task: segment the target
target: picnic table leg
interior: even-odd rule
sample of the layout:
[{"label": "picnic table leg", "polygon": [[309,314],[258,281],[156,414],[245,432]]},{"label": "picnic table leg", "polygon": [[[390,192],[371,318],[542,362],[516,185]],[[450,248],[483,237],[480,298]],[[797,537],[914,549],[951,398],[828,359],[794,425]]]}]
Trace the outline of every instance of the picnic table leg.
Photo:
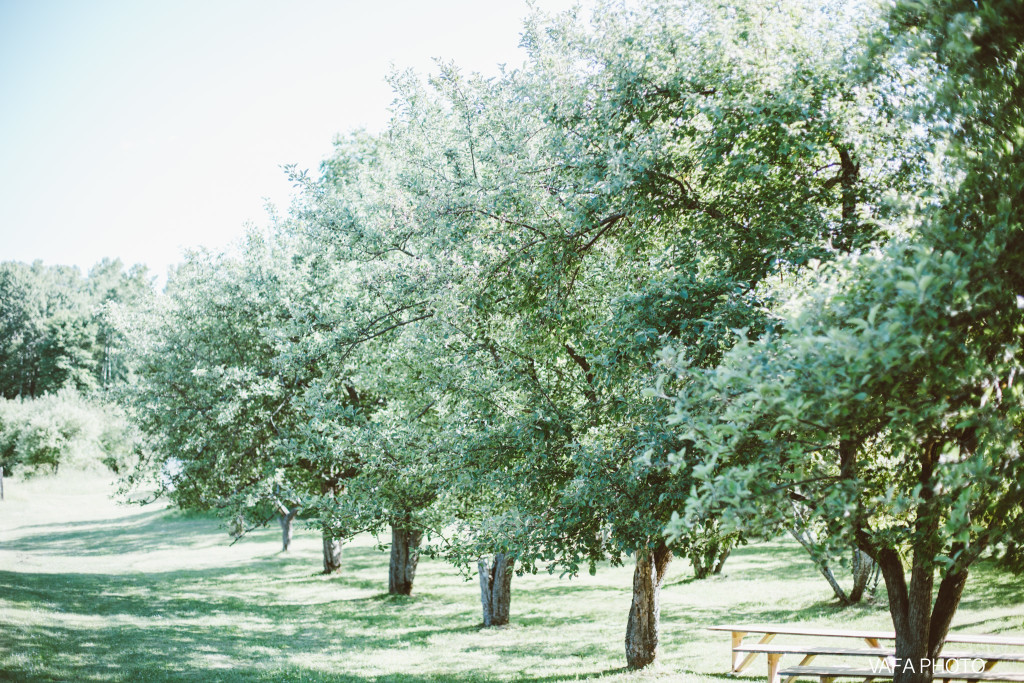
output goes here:
[{"label": "picnic table leg", "polygon": [[[737,631],[732,632],[733,654],[732,660],[733,664],[732,673],[739,673],[749,666],[751,662],[755,659],[758,653],[748,653],[745,658],[737,663],[738,658],[743,653],[736,653],[735,648],[741,645],[743,638],[747,632]],[[759,640],[758,644],[765,644],[769,642],[777,635],[773,633],[767,633]]]},{"label": "picnic table leg", "polygon": [[[806,654],[798,665],[803,666],[808,664],[815,659],[816,655],[814,654]],[[785,683],[793,683],[797,678],[797,676],[791,676],[786,679]]]},{"label": "picnic table leg", "polygon": [[[888,665],[888,668],[892,669],[895,665],[895,656],[880,656],[881,660]],[[876,638],[864,638],[865,642],[871,647],[876,648],[882,648],[880,641]],[[868,683],[874,679],[869,679],[864,683]]]},{"label": "picnic table leg", "polygon": [[741,645],[746,632],[738,631],[732,631],[732,672],[735,673],[739,671],[739,653],[736,652],[736,648]]},{"label": "picnic table leg", "polygon": [[767,653],[768,667],[768,683],[779,683],[779,679],[778,672],[780,667],[781,653]]},{"label": "picnic table leg", "polygon": [[984,669],[984,671],[988,671],[992,669],[997,663],[998,660],[985,660]]}]

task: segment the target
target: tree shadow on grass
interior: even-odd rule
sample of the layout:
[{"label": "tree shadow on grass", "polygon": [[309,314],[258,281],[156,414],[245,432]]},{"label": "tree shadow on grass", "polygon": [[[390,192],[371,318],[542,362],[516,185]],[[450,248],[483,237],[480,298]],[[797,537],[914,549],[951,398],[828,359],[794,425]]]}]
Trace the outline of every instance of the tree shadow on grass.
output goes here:
[{"label": "tree shadow on grass", "polygon": [[[306,658],[314,659],[326,651],[355,653],[366,648],[380,655],[388,651],[401,653],[411,638],[428,638],[438,631],[429,629],[395,638],[375,638],[371,644],[363,634],[347,638],[325,634],[322,623],[312,614],[298,620],[293,614],[284,619],[279,614],[269,627],[241,629],[219,627],[208,622],[216,618],[216,610],[199,621],[172,625],[108,623],[100,627],[50,625],[6,627],[0,657],[7,659],[1,679],[28,681],[125,681],[156,680],[205,681],[329,681],[357,683],[387,681],[418,683],[449,681],[459,682],[508,680],[508,676],[492,676],[484,672],[448,672],[432,674],[398,673],[388,675],[336,673],[296,664]],[[515,676],[515,680],[543,683],[566,679],[563,675]],[[577,674],[577,680],[595,679],[622,672],[621,668]],[[265,610],[260,616],[270,616]]]},{"label": "tree shadow on grass", "polygon": [[[425,641],[448,628],[395,629],[391,635],[385,627],[391,610],[340,609],[332,602],[311,605],[261,601],[264,596],[243,592],[244,576],[235,588],[239,594],[217,589],[217,583],[237,581],[235,568],[146,574],[141,576],[101,574],[29,574],[0,571],[0,594],[13,610],[49,611],[47,618],[30,624],[0,623],[4,633],[0,653],[48,653],[42,670],[36,662],[37,672],[59,680],[92,680],[99,662],[118,671],[146,673],[162,672],[173,678],[203,667],[202,680],[218,680],[217,673],[199,665],[204,658],[221,659],[243,665],[282,653],[315,655],[337,649],[407,647],[410,642]],[[343,623],[345,628],[325,628],[325,624]],[[375,632],[371,643],[366,637],[367,631]],[[331,676],[324,680],[350,680]]]},{"label": "tree shadow on grass", "polygon": [[970,578],[961,601],[961,607],[972,608],[979,608],[1024,603],[1024,576],[1012,574],[1000,568],[994,560],[986,560],[978,563],[972,568]]},{"label": "tree shadow on grass", "polygon": [[[167,516],[169,512],[164,508],[151,508],[137,513],[109,520],[97,519],[91,519],[75,521],[53,521],[36,524],[21,524],[17,527],[22,530],[49,529],[82,529],[90,527],[111,525],[123,521],[137,520],[141,518],[160,515]],[[45,532],[38,535],[46,536]]]},{"label": "tree shadow on grass", "polygon": [[[224,567],[141,573],[57,574],[0,571],[0,680],[7,674],[16,680],[399,681],[410,683],[518,680],[546,683],[569,679],[598,679],[624,672],[607,664],[621,660],[621,636],[606,637],[620,625],[587,624],[591,612],[599,619],[609,598],[627,596],[629,587],[566,582],[529,586],[518,584],[513,629],[493,637],[482,637],[476,593],[468,583],[463,603],[457,580],[438,561],[421,562],[416,592],[410,597],[385,594],[387,562],[377,548],[358,544],[344,547],[341,574],[314,578],[308,555],[273,554]],[[663,645],[688,658],[721,641],[722,657],[696,666],[714,670],[687,672],[718,677],[728,668],[728,637],[713,641],[703,627],[724,621],[789,623],[858,618],[881,608],[841,608],[833,602],[766,602],[755,592],[758,581],[773,579],[784,566],[787,577],[817,577],[813,566],[799,548],[773,544],[738,549],[730,562],[736,576],[711,579],[722,590],[750,591],[749,599],[728,597],[728,614],[713,604],[696,604],[663,613]],[[5,544],[5,549],[66,556],[151,551],[212,542],[220,536],[212,520],[187,518],[160,510],[77,526],[53,525]],[[388,673],[388,660],[410,650],[421,655],[441,646],[455,649],[448,672]],[[573,673],[544,675],[504,668],[492,673],[475,653],[496,656],[500,662],[562,659],[584,665]],[[986,580],[964,599],[980,608],[995,601],[1024,602],[1024,587],[1000,579]],[[684,593],[702,589],[686,577],[670,583]],[[755,672],[739,681],[764,680]],[[344,672],[349,660],[362,662]],[[448,661],[442,656],[439,667],[448,668]]]},{"label": "tree shadow on grass", "polygon": [[[442,600],[436,596],[393,596],[378,593],[361,599],[329,599],[312,603],[286,602],[290,577],[273,575],[281,561],[263,559],[238,567],[127,574],[63,574],[0,572],[0,596],[6,609],[0,617],[0,666],[17,680],[176,680],[437,681],[483,681],[508,679],[479,672],[422,675],[406,674],[362,676],[304,668],[295,661],[314,660],[326,653],[342,653],[372,657],[413,647],[430,648],[435,637],[469,636],[481,630],[475,622],[468,624],[449,611],[432,611]],[[590,657],[602,653],[601,646],[550,642],[543,648],[546,656]],[[545,628],[560,629],[575,623],[576,618],[569,614],[561,623],[544,622]],[[516,680],[541,682],[559,680],[557,676],[529,678],[516,675]],[[598,678],[618,671],[580,673],[580,678]],[[337,588],[352,590],[347,582]]]},{"label": "tree shadow on grass", "polygon": [[109,520],[39,525],[21,528],[48,528],[48,531],[39,531],[14,538],[4,543],[5,550],[69,556],[95,556],[136,552],[148,552],[191,545],[199,542],[223,538],[225,546],[230,542],[226,532],[219,533],[213,520],[170,514],[163,509],[149,511]]}]

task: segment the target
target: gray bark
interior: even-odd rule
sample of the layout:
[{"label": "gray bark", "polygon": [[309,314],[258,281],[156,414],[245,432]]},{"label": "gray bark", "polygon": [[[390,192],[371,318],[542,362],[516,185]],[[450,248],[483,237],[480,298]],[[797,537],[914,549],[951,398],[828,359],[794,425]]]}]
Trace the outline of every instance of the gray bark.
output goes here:
[{"label": "gray bark", "polygon": [[967,578],[969,561],[946,569],[932,603],[937,565],[935,558],[941,548],[939,533],[940,515],[933,501],[934,492],[930,484],[938,459],[939,445],[933,442],[925,446],[920,456],[921,469],[918,476],[921,487],[915,530],[918,540],[915,544],[908,583],[900,555],[894,548],[873,548],[865,535],[862,549],[871,553],[881,569],[889,596],[889,606],[895,633],[895,658],[894,683],[931,683],[934,677],[934,663],[943,646],[953,617],[959,604]]},{"label": "gray bark", "polygon": [[730,555],[736,541],[736,537],[732,535],[709,537],[697,547],[693,548],[687,556],[693,566],[695,578],[704,579],[714,575],[721,574],[727,559]]},{"label": "gray bark", "polygon": [[[324,521],[322,525],[323,565],[323,574],[329,575],[339,571],[341,562],[340,556],[342,543],[328,522]],[[321,494],[328,496],[332,499],[336,499],[338,494],[338,485],[336,476],[321,480]],[[350,388],[351,392],[355,390]]]},{"label": "gray bark", "polygon": [[232,538],[236,540],[242,537],[245,532],[245,519],[240,513],[228,523],[228,533]]},{"label": "gray bark", "polygon": [[815,550],[816,538],[810,529],[800,529],[792,526],[790,533],[808,552],[819,571],[829,584],[832,589],[837,600],[844,606],[857,604],[861,601],[872,577],[877,569],[877,566],[870,556],[854,547],[852,567],[853,584],[850,593],[846,592],[839,583],[827,561],[819,556]]},{"label": "gray bark", "polygon": [[645,548],[638,550],[633,583],[633,594],[625,641],[627,664],[630,669],[638,669],[646,667],[656,659],[659,640],[660,618],[660,591],[669,565],[672,559],[672,552],[662,543],[653,549]]},{"label": "gray bark", "polygon": [[853,585],[848,597],[848,604],[856,604],[860,602],[869,584],[869,582],[877,566],[871,558],[866,553],[856,548],[853,551],[852,571],[853,577]]},{"label": "gray bark", "polygon": [[732,548],[728,547],[721,551],[712,572],[715,575],[720,575],[723,571],[725,562],[731,554]]},{"label": "gray bark", "polygon": [[508,624],[510,612],[511,584],[514,563],[514,559],[503,553],[496,553],[491,561],[487,558],[480,559],[478,564],[484,627],[500,626]]},{"label": "gray bark", "polygon": [[396,525],[392,523],[392,539],[389,572],[389,593],[395,595],[411,595],[419,554],[419,547],[422,537],[422,532]]},{"label": "gray bark", "polygon": [[278,518],[282,531],[282,551],[288,551],[290,547],[293,537],[293,522],[299,511],[299,507],[294,507],[288,510],[286,514],[280,514]]},{"label": "gray bark", "polygon": [[322,532],[324,574],[329,575],[339,571],[341,564],[341,540],[334,537],[330,529],[324,525]]},{"label": "gray bark", "polygon": [[[932,661],[928,650],[932,579],[932,573],[920,571],[920,566],[912,567],[910,587],[906,583],[903,566],[898,554],[893,550],[887,549],[880,553],[878,558],[890,595],[890,609],[896,637],[895,642],[894,683],[929,683],[933,680]],[[923,593],[927,587],[927,598]]]}]

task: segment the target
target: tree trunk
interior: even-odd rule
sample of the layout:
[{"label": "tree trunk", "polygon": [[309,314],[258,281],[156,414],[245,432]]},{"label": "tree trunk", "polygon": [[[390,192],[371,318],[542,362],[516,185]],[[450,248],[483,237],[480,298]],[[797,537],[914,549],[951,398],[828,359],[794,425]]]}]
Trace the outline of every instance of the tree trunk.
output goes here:
[{"label": "tree trunk", "polygon": [[228,523],[228,533],[233,539],[237,540],[243,536],[245,532],[245,520],[243,515],[238,514]]},{"label": "tree trunk", "polygon": [[885,579],[890,598],[890,610],[895,633],[894,683],[932,683],[932,662],[928,648],[929,636],[928,632],[932,582],[930,573],[921,572],[921,566],[913,567],[910,586],[907,584],[901,559],[894,549],[885,549],[879,553],[878,560]]},{"label": "tree trunk", "polygon": [[704,579],[721,573],[725,562],[734,546],[740,541],[739,534],[721,534],[717,523],[711,523],[704,527],[696,539],[690,546],[686,556],[693,568],[695,578]]},{"label": "tree trunk", "polygon": [[954,615],[959,605],[968,576],[968,571],[964,569],[959,571],[949,570],[941,581],[930,620],[929,647],[929,655],[934,658],[938,656],[945,642]]},{"label": "tree trunk", "polygon": [[720,575],[724,567],[724,565],[727,559],[731,554],[732,549],[731,545],[725,547],[720,553],[713,569],[713,575]]},{"label": "tree trunk", "polygon": [[875,568],[875,563],[868,554],[857,548],[853,548],[853,560],[852,565],[853,585],[849,595],[843,590],[826,560],[818,555],[814,546],[818,541],[810,530],[801,530],[795,527],[790,527],[790,533],[807,551],[815,565],[831,587],[837,600],[844,606],[854,605],[861,601]]},{"label": "tree trunk", "polygon": [[703,552],[692,552],[689,557],[694,571],[694,577],[697,579],[703,579],[709,577],[711,574],[711,568],[707,565],[705,556]]},{"label": "tree trunk", "polygon": [[856,604],[860,602],[867,587],[875,565],[874,561],[864,552],[854,547],[852,565],[853,585],[846,604]]},{"label": "tree trunk", "polygon": [[340,539],[335,538],[329,527],[325,524],[322,529],[324,575],[329,575],[335,573],[340,570],[341,562],[341,548],[342,544]]},{"label": "tree trunk", "polygon": [[395,595],[411,595],[419,554],[419,547],[422,537],[422,532],[398,526],[392,523],[392,538],[389,573],[389,593]]},{"label": "tree trunk", "polygon": [[874,558],[881,568],[889,596],[889,604],[895,632],[894,683],[932,683],[936,658],[943,645],[954,614],[959,604],[967,577],[968,560],[946,570],[933,601],[936,566],[935,558],[941,548],[939,536],[940,515],[933,504],[934,491],[930,482],[940,451],[937,442],[926,445],[920,457],[921,470],[918,474],[921,490],[914,530],[916,535],[908,584],[900,556],[894,548],[877,549]]},{"label": "tree trunk", "polygon": [[894,683],[931,683],[936,659],[944,644],[952,618],[958,606],[967,577],[967,571],[946,573],[941,583],[932,607],[932,590],[934,583],[932,572],[917,561],[911,571],[911,580],[908,586],[903,573],[903,566],[894,550],[880,552],[880,563],[890,597],[890,608],[896,637],[895,646]]},{"label": "tree trunk", "polygon": [[646,548],[638,550],[633,583],[633,594],[625,641],[627,664],[630,669],[640,669],[652,663],[656,658],[659,639],[660,617],[660,591],[668,566],[672,559],[672,553],[662,541],[653,550]]},{"label": "tree trunk", "polygon": [[718,541],[710,543],[701,550],[694,551],[688,556],[694,569],[694,578],[699,579],[706,579],[713,575],[720,575],[723,570],[725,562],[731,554],[733,547],[733,539],[723,538]]},{"label": "tree trunk", "polygon": [[840,251],[850,252],[856,244],[859,230],[859,223],[857,213],[858,194],[857,189],[860,165],[853,161],[852,150],[845,145],[836,147],[840,157],[840,175],[842,202],[842,222],[840,231],[833,243]]},{"label": "tree trunk", "polygon": [[481,597],[483,612],[483,627],[507,625],[509,621],[511,590],[511,583],[514,563],[514,559],[503,553],[496,553],[490,563],[487,558],[480,559],[478,565],[481,590]]},{"label": "tree trunk", "polygon": [[288,551],[292,541],[293,535],[293,522],[299,511],[299,507],[294,507],[288,510],[286,514],[280,514],[278,518],[282,531],[282,552]]},{"label": "tree trunk", "polygon": [[[323,565],[323,574],[330,575],[340,570],[340,558],[342,542],[335,534],[329,520],[325,520],[322,525]],[[338,481],[336,476],[330,476],[321,480],[320,489],[323,496],[328,497],[332,500],[336,500],[338,493]]]}]

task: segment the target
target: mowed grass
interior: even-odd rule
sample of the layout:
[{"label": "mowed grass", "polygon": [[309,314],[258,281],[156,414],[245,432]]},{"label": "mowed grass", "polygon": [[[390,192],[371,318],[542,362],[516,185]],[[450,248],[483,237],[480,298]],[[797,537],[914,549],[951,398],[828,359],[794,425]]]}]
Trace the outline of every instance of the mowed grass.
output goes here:
[{"label": "mowed grass", "polygon": [[[0,679],[80,681],[464,681],[663,680],[764,681],[764,664],[759,662],[738,678],[728,677],[730,636],[704,630],[715,623],[783,621],[834,627],[891,627],[882,595],[872,604],[842,610],[832,603],[827,585],[798,547],[782,540],[737,549],[722,576],[695,582],[685,561],[673,563],[663,594],[660,662],[642,673],[624,670],[623,637],[630,600],[631,568],[600,566],[597,575],[566,579],[545,574],[514,578],[511,627],[482,630],[477,584],[441,561],[422,559],[412,598],[387,596],[387,557],[368,536],[345,545],[340,575],[321,577],[320,539],[315,530],[298,528],[292,551],[280,553],[277,527],[255,533],[233,545],[217,520],[185,515],[158,507],[122,507],[111,500],[112,483],[98,475],[66,474],[57,479],[7,480],[7,499],[0,504]],[[974,632],[1024,632],[1024,580],[984,564],[972,577],[955,627]]]}]

